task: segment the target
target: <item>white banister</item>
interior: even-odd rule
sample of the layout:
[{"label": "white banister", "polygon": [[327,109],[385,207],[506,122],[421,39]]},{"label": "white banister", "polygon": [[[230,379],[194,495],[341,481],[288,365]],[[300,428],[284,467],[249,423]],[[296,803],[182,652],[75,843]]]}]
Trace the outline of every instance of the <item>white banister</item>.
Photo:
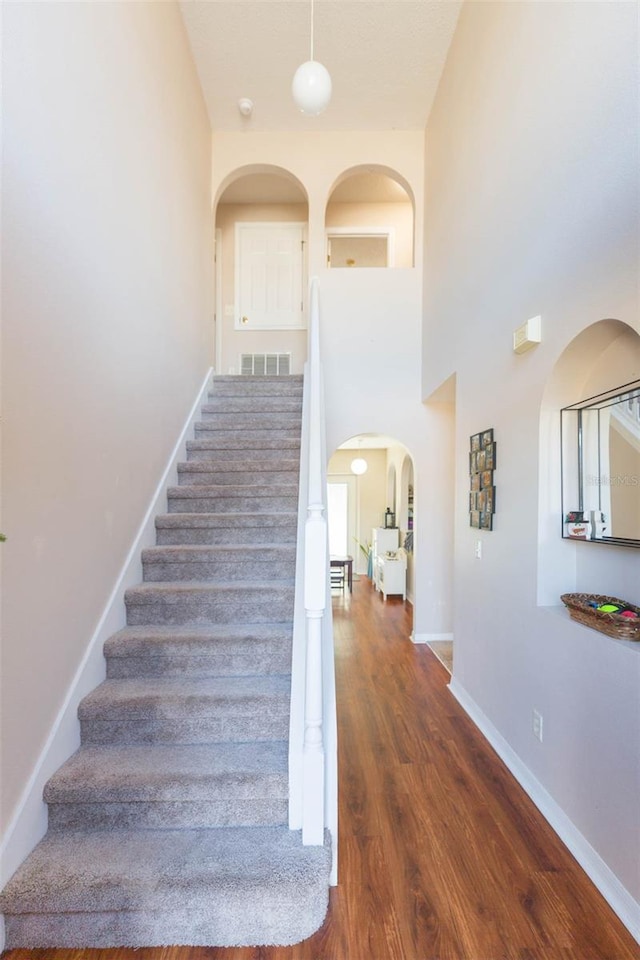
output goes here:
[{"label": "white banister", "polygon": [[312,278],[310,285],[309,334],[308,357],[305,369],[302,429],[296,592],[293,645],[289,768],[290,776],[290,828],[302,830],[303,844],[318,845],[325,843],[325,829],[331,832],[334,868],[333,883],[337,882],[336,870],[337,814],[337,746],[333,642],[328,555],[328,531],[326,511],[326,476],[322,374],[320,358],[320,320],[318,279]]}]

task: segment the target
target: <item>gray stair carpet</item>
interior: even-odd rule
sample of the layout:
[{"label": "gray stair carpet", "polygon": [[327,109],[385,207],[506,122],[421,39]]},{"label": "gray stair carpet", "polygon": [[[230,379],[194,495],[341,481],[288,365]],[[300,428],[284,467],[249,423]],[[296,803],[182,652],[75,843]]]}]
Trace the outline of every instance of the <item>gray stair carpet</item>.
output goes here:
[{"label": "gray stair carpet", "polygon": [[156,518],[156,546],[142,551],[143,583],[126,591],[127,625],[104,643],[108,679],[79,703],[81,747],[48,781],[43,792],[49,814],[49,831],[1,893],[0,906],[5,915],[7,948],[291,945],[311,935],[322,923],[328,906],[330,847],[303,847],[299,833],[288,830],[288,737],[302,386],[302,377],[216,377],[178,473],[178,485],[167,490],[168,514]]}]

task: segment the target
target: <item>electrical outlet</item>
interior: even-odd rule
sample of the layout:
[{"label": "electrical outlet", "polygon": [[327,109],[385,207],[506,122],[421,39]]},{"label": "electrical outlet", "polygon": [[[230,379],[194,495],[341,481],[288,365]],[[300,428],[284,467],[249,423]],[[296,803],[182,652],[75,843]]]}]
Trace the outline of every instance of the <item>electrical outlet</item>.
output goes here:
[{"label": "electrical outlet", "polygon": [[543,717],[541,713],[534,708],[532,715],[532,728],[534,736],[541,742],[543,741]]},{"label": "electrical outlet", "polygon": [[475,558],[480,560],[482,557],[482,540],[475,540]]}]

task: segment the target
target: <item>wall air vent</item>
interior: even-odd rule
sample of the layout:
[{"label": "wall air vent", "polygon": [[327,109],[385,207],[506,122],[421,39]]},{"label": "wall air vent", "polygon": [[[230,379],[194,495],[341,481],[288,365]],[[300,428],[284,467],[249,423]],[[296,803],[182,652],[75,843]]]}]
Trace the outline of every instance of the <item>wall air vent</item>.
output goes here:
[{"label": "wall air vent", "polygon": [[242,375],[275,376],[286,376],[290,375],[291,369],[291,353],[269,354],[251,353],[253,354],[242,354],[240,358],[240,369]]}]

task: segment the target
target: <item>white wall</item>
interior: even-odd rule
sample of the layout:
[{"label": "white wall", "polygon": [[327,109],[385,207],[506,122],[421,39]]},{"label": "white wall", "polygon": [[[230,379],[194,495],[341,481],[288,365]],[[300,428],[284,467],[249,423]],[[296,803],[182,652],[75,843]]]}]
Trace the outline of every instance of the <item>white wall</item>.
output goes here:
[{"label": "white wall", "polygon": [[15,3],[3,8],[3,290],[3,529],[9,539],[3,547],[2,798],[5,824],[14,812],[209,364],[213,340],[210,282],[211,250],[210,129],[178,8],[174,3]]},{"label": "white wall", "polygon": [[[640,896],[640,716],[640,645],[617,642],[537,606],[538,554],[539,503],[547,510],[555,450],[539,444],[541,407],[546,386],[565,347],[581,330],[605,318],[617,318],[621,329],[640,331],[638,292],[638,33],[637,4],[615,3],[471,3],[464,6],[426,135],[423,393],[426,398],[452,373],[456,372],[455,682],[549,796],[555,808],[592,849],[601,877],[608,877],[628,922]],[[480,534],[468,528],[468,436],[493,426],[497,443],[497,508],[494,531]],[[627,600],[640,603],[640,553],[593,545],[589,561],[592,586],[617,564],[625,564]],[[539,313],[543,319],[543,344],[520,358],[511,352],[512,329]],[[531,717],[534,706],[544,714],[544,743],[532,737]],[[564,589],[575,589],[576,564],[568,562]],[[475,539],[482,539],[483,560],[474,559]],[[599,363],[595,353],[584,381]],[[559,536],[559,517],[550,517]]]}]

